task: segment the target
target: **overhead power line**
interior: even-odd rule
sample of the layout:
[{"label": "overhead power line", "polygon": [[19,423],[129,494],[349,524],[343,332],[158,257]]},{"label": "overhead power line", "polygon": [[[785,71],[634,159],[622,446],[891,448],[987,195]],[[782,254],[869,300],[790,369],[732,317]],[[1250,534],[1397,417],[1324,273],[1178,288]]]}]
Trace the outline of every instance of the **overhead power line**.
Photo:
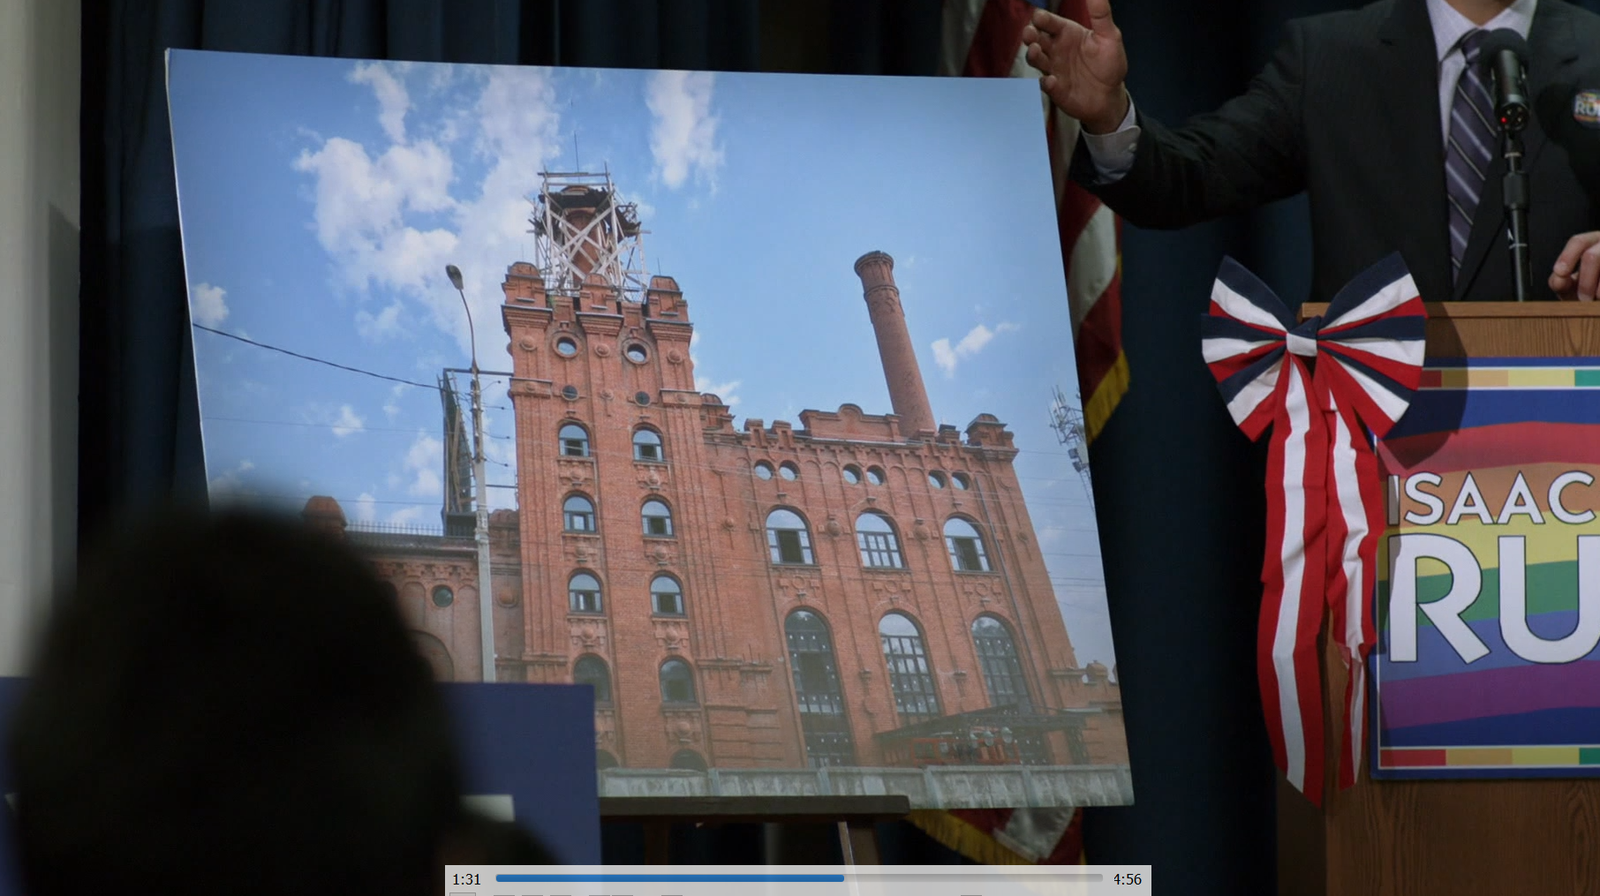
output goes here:
[{"label": "overhead power line", "polygon": [[371,371],[331,361],[260,342],[196,323],[194,328],[257,347],[342,370],[388,381],[435,391],[439,390],[438,384],[427,384]]}]

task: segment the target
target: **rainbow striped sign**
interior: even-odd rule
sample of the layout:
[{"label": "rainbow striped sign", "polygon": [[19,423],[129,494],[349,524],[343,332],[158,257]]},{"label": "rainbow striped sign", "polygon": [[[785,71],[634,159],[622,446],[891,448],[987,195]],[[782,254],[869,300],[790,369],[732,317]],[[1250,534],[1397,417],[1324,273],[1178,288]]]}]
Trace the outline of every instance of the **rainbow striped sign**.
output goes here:
[{"label": "rainbow striped sign", "polygon": [[1431,361],[1409,411],[1378,447],[1380,469],[1388,485],[1388,530],[1380,546],[1377,606],[1379,641],[1372,658],[1374,778],[1600,776],[1600,534],[1600,358],[1459,360]]}]

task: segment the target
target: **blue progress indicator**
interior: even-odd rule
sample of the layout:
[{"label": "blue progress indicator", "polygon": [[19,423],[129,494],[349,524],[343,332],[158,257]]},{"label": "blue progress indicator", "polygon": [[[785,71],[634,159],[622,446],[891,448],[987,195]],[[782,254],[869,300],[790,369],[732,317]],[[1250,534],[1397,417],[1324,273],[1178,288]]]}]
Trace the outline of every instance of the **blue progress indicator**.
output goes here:
[{"label": "blue progress indicator", "polygon": [[550,874],[497,874],[496,881],[502,883],[565,882],[651,882],[698,883],[736,882],[740,883],[771,882],[797,883],[802,882],[844,882],[843,874],[683,874],[679,875],[631,874],[600,874],[578,875]]}]

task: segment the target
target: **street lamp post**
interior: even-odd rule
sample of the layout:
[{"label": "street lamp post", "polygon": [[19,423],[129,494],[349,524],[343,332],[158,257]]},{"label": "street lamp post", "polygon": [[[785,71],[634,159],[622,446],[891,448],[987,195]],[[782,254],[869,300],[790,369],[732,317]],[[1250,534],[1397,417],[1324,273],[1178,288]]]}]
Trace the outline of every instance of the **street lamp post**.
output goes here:
[{"label": "street lamp post", "polygon": [[488,531],[487,487],[485,473],[481,382],[475,344],[475,334],[469,304],[465,296],[462,276],[458,267],[452,264],[446,267],[447,276],[461,297],[468,321],[471,350],[471,406],[473,421],[473,473],[475,484],[475,540],[477,549],[482,670],[482,681],[495,682],[495,655],[492,611],[490,549]]}]

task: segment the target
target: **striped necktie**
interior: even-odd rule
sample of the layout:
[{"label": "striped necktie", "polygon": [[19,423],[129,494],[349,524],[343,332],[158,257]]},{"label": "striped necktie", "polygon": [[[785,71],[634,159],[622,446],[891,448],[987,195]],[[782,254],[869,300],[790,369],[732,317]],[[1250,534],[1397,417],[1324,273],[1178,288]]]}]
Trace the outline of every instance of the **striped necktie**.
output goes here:
[{"label": "striped necktie", "polygon": [[1450,204],[1449,221],[1452,268],[1453,278],[1458,277],[1471,232],[1473,219],[1485,182],[1485,174],[1490,164],[1498,131],[1493,123],[1493,100],[1483,70],[1478,66],[1479,48],[1487,32],[1480,29],[1469,32],[1458,45],[1464,55],[1466,66],[1457,83],[1453,101],[1445,157],[1447,192]]}]

